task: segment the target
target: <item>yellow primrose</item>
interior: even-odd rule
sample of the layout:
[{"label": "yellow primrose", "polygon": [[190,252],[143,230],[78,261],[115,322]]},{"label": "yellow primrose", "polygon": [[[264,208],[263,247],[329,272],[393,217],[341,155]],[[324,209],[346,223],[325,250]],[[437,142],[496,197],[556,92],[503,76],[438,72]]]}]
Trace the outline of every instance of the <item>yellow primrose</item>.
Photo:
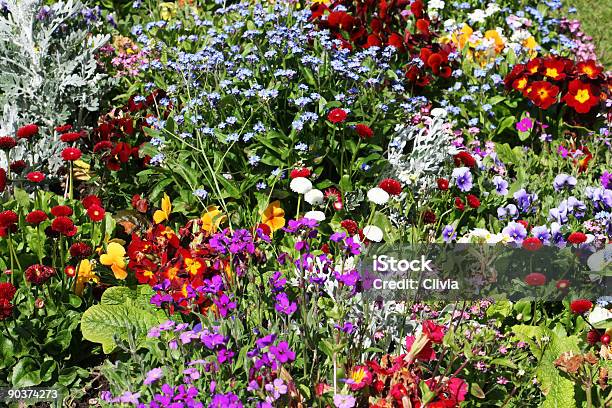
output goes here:
[{"label": "yellow primrose", "polygon": [[285,226],[285,211],[280,206],[280,201],[276,200],[268,205],[268,207],[263,211],[262,216],[262,223],[270,227],[271,231],[273,232]]},{"label": "yellow primrose", "polygon": [[82,296],[83,291],[86,283],[91,282],[99,283],[99,278],[93,273],[92,266],[91,262],[87,259],[83,259],[80,263],[78,268],[74,291],[78,296]]},{"label": "yellow primrose", "polygon": [[168,220],[170,215],[172,211],[172,207],[170,199],[168,195],[164,192],[164,196],[162,199],[161,205],[161,209],[154,212],[153,218],[155,223],[158,224],[166,220]]},{"label": "yellow primrose", "polygon": [[226,220],[226,216],[219,210],[218,206],[209,206],[206,210],[201,216],[201,220],[203,224],[202,229],[210,233],[213,233],[217,231],[221,223]]},{"label": "yellow primrose", "polygon": [[110,267],[114,274],[115,278],[123,280],[127,277],[126,265],[124,257],[125,257],[126,251],[123,246],[117,243],[113,242],[108,245],[107,249],[107,253],[100,256],[100,262],[104,265]]}]

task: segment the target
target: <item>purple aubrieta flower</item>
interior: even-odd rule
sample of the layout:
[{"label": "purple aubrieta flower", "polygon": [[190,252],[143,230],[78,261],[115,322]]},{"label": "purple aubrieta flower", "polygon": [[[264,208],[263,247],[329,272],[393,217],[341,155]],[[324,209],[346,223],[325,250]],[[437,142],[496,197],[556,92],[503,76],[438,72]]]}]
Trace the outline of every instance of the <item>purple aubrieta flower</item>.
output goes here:
[{"label": "purple aubrieta flower", "polygon": [[271,396],[275,400],[279,399],[283,395],[287,393],[287,386],[282,379],[276,378],[273,382],[265,385],[265,389]]},{"label": "purple aubrieta flower", "polygon": [[335,273],[335,277],[338,281],[343,283],[345,285],[351,287],[355,286],[359,280],[360,276],[357,270],[354,269],[342,274],[338,272]]},{"label": "purple aubrieta flower", "polygon": [[493,183],[495,187],[495,192],[499,195],[500,195],[504,196],[508,194],[508,182],[505,180],[500,176],[494,176],[492,180]]},{"label": "purple aubrieta flower", "polygon": [[184,378],[188,381],[191,381],[199,379],[201,375],[198,369],[194,367],[190,367],[182,371],[182,373],[187,377]]},{"label": "purple aubrieta flower", "polygon": [[576,178],[570,175],[562,173],[555,177],[553,184],[555,191],[559,191],[565,189],[571,190],[575,187],[577,182]]},{"label": "purple aubrieta flower", "polygon": [[217,352],[217,359],[220,365],[226,362],[231,362],[232,359],[235,353],[233,351],[223,348]]},{"label": "purple aubrieta flower", "polygon": [[342,241],[346,237],[346,233],[344,232],[335,232],[337,233],[333,233],[330,237],[330,240],[333,242],[338,242]]},{"label": "purple aubrieta flower", "polygon": [[211,350],[215,349],[216,347],[225,344],[225,339],[223,335],[219,333],[215,332],[209,332],[207,329],[200,334],[200,340],[202,344],[206,347]]},{"label": "purple aubrieta flower", "polygon": [[351,322],[346,322],[341,326],[337,324],[336,323],[335,328],[345,333],[349,334],[353,332],[355,327]]},{"label": "purple aubrieta flower", "polygon": [[349,395],[340,394],[336,394],[333,398],[333,401],[336,408],[351,408],[355,407],[356,401],[356,400],[353,396]]},{"label": "purple aubrieta flower", "polygon": [[459,167],[454,169],[453,168],[452,177],[454,181],[455,179],[455,183],[460,190],[464,192],[470,191],[473,185],[472,180],[472,176],[469,167]]},{"label": "purple aubrieta flower", "polygon": [[296,354],[289,347],[288,343],[285,341],[281,341],[275,346],[270,346],[270,352],[275,358],[275,359],[281,363],[284,363],[295,360]]},{"label": "purple aubrieta flower", "polygon": [[297,305],[295,302],[291,302],[288,297],[286,293],[282,292],[282,293],[277,294],[275,308],[278,312],[286,314],[288,316],[292,315],[297,309]]},{"label": "purple aubrieta flower", "polygon": [[230,300],[230,298],[224,293],[217,297],[219,298],[213,300],[218,309],[219,313],[222,317],[226,317],[228,313],[228,311],[236,308],[236,303]]},{"label": "purple aubrieta flower", "polygon": [[255,341],[257,348],[261,350],[262,349],[272,344],[273,344],[276,339],[276,334],[272,333],[260,338]]},{"label": "purple aubrieta flower", "polygon": [[155,368],[147,372],[146,377],[144,381],[144,385],[149,385],[161,379],[164,375],[163,370],[160,368]]},{"label": "purple aubrieta flower", "polygon": [[511,222],[501,231],[505,234],[511,237],[517,244],[521,244],[523,240],[527,237],[527,231],[525,227],[521,223],[515,222]]},{"label": "purple aubrieta flower", "polygon": [[531,130],[533,126],[533,121],[530,117],[526,116],[518,122],[516,123],[516,127],[518,131],[523,132],[527,132]]},{"label": "purple aubrieta flower", "polygon": [[445,243],[446,242],[450,242],[456,239],[457,238],[457,234],[453,225],[446,225],[443,230],[442,233],[442,237]]},{"label": "purple aubrieta flower", "polygon": [[242,408],[243,404],[237,396],[231,392],[225,394],[215,394],[212,399],[211,403],[208,406],[208,408]]},{"label": "purple aubrieta flower", "polygon": [[277,271],[270,277],[269,282],[270,286],[272,287],[273,291],[278,292],[282,291],[287,283],[287,279],[283,277],[282,273],[279,271]]},{"label": "purple aubrieta flower", "polygon": [[612,188],[612,173],[607,172],[609,171],[604,171],[600,178],[601,183],[604,189],[608,189]]}]

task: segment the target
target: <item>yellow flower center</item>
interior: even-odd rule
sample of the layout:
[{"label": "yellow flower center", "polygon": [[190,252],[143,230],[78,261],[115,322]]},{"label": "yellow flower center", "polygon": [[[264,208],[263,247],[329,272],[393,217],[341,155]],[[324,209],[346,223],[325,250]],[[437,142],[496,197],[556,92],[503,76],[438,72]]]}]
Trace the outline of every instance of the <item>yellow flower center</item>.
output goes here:
[{"label": "yellow flower center", "polygon": [[523,89],[527,85],[527,81],[528,82],[526,78],[520,78],[517,85],[518,89]]},{"label": "yellow flower center", "polygon": [[355,383],[356,384],[360,384],[363,380],[365,378],[366,374],[364,369],[361,368],[357,370],[352,372],[351,377],[351,378]]},{"label": "yellow flower center", "polygon": [[576,94],[575,98],[578,102],[583,103],[590,99],[590,94],[588,90],[586,89],[580,89]]},{"label": "yellow flower center", "polygon": [[556,68],[547,68],[546,72],[546,76],[553,78],[556,78],[559,74]]},{"label": "yellow flower center", "polygon": [[594,70],[589,66],[585,66],[583,69],[583,73],[587,74],[588,76],[592,76],[594,72]]}]

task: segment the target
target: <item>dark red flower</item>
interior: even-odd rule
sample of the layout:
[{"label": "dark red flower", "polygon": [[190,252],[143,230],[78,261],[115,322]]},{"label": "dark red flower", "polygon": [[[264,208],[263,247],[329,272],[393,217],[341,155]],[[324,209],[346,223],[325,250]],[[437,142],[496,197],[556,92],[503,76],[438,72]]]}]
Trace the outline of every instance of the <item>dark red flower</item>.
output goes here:
[{"label": "dark red flower", "polygon": [[25,139],[29,140],[30,139],[38,133],[39,129],[37,125],[35,124],[29,124],[19,128],[16,133],[17,138],[21,139]]},{"label": "dark red flower", "polygon": [[59,205],[51,208],[50,213],[55,217],[68,217],[72,215],[73,213],[73,209],[68,206],[63,205]]},{"label": "dark red flower", "polygon": [[356,124],[355,129],[358,135],[363,139],[367,139],[373,137],[373,133],[372,129],[368,126],[364,124]]},{"label": "dark red flower", "polygon": [[35,183],[39,183],[45,179],[45,175],[43,173],[39,172],[31,172],[27,174],[26,177],[29,181]]},{"label": "dark red flower", "polygon": [[103,220],[105,215],[105,210],[100,206],[94,204],[87,209],[87,214],[90,219],[95,222],[98,222]]},{"label": "dark red flower", "polygon": [[562,291],[565,291],[569,289],[570,285],[570,281],[565,279],[563,279],[556,282],[556,288]]},{"label": "dark red flower", "polygon": [[28,224],[37,225],[47,220],[48,218],[47,214],[43,211],[39,210],[35,210],[31,212],[26,216],[25,220]]},{"label": "dark red flower", "polygon": [[42,285],[47,281],[57,272],[51,267],[39,264],[29,266],[24,273],[27,281],[35,285]]},{"label": "dark red flower", "polygon": [[51,228],[53,231],[66,236],[73,236],[77,233],[77,229],[73,222],[69,217],[61,216],[54,219],[51,225]]},{"label": "dark red flower", "polygon": [[17,223],[18,219],[18,215],[13,211],[9,210],[5,210],[5,211],[0,212],[0,227],[4,228],[8,228]]},{"label": "dark red flower", "polygon": [[112,150],[113,148],[113,143],[109,141],[103,141],[96,143],[93,148],[93,153],[96,153],[103,150]]},{"label": "dark red flower", "polygon": [[418,32],[424,35],[428,35],[430,34],[429,29],[430,25],[430,21],[426,19],[418,19],[415,24],[415,26]]},{"label": "dark red flower", "polygon": [[354,235],[358,233],[359,229],[358,225],[354,220],[350,219],[346,219],[342,221],[341,222],[340,224],[342,228],[343,228],[347,231],[349,235]]},{"label": "dark red flower", "polygon": [[20,174],[27,166],[26,162],[23,160],[17,160],[13,162],[12,162],[10,166],[10,168],[13,173]]},{"label": "dark red flower", "polygon": [[16,288],[15,287],[12,283],[8,282],[3,282],[1,283],[0,284],[0,299],[5,299],[11,301],[13,298],[16,292]]},{"label": "dark red flower", "polygon": [[539,238],[535,237],[529,237],[525,239],[524,239],[522,243],[522,247],[527,250],[530,251],[536,251],[540,249],[543,245]]},{"label": "dark red flower", "polygon": [[87,244],[83,242],[76,242],[70,246],[69,250],[71,257],[78,259],[83,259],[89,257],[92,253],[93,252],[91,247]]},{"label": "dark red flower", "polygon": [[468,204],[471,208],[475,208],[475,209],[480,207],[481,203],[477,196],[476,196],[472,194],[468,194],[466,197],[466,200]]},{"label": "dark red flower", "polygon": [[400,195],[402,191],[402,187],[399,181],[389,178],[385,178],[387,179],[383,179],[379,184],[379,187],[391,195],[396,196]]},{"label": "dark red flower", "polygon": [[303,167],[301,168],[292,169],[289,175],[290,179],[294,179],[298,177],[302,177],[307,178],[311,175],[311,170],[307,168]]},{"label": "dark red flower", "polygon": [[61,154],[62,158],[66,161],[75,161],[81,158],[82,154],[81,150],[77,148],[72,147],[68,147],[63,150]]},{"label": "dark red flower", "polygon": [[12,316],[13,310],[13,305],[8,300],[0,298],[0,320],[5,320],[10,317]]},{"label": "dark red flower", "polygon": [[76,276],[76,268],[72,265],[67,265],[64,270],[65,275],[70,278],[72,278]]},{"label": "dark red flower", "polygon": [[527,285],[532,286],[541,286],[545,285],[546,281],[546,277],[544,274],[535,272],[527,275],[524,280]]},{"label": "dark red flower", "polygon": [[563,60],[555,57],[551,57],[544,60],[542,70],[542,74],[546,77],[556,81],[560,81],[566,78],[565,69],[565,64]]},{"label": "dark red flower", "polygon": [[102,203],[100,199],[95,195],[89,195],[85,197],[81,200],[81,201],[84,208],[87,209],[93,205],[96,205],[102,207]]},{"label": "dark red flower", "polygon": [[68,132],[70,133],[65,133],[60,136],[61,141],[65,142],[66,143],[70,143],[79,140],[82,136],[80,132]]},{"label": "dark red flower", "polygon": [[586,299],[576,299],[570,303],[570,310],[575,314],[583,314],[589,311],[590,311],[593,306],[592,302]]},{"label": "dark red flower", "polygon": [[602,71],[601,66],[598,66],[594,60],[590,60],[586,61],[580,62],[576,65],[575,70],[578,74],[585,75],[591,79],[595,79],[601,75]]},{"label": "dark red flower", "polygon": [[580,244],[586,242],[587,238],[587,237],[584,233],[580,232],[572,232],[568,237],[568,242],[572,244]]},{"label": "dark red flower", "polygon": [[594,329],[591,329],[587,334],[586,338],[588,343],[591,345],[594,345],[600,341],[601,336],[598,330]]},{"label": "dark red flower", "polygon": [[0,169],[0,193],[4,191],[6,189],[7,181],[7,174],[5,169],[1,168]]},{"label": "dark red flower", "polygon": [[434,322],[430,320],[425,320],[422,324],[423,335],[424,334],[433,342],[438,344],[442,343],[443,339],[445,335],[445,326],[439,325]]},{"label": "dark red flower", "polygon": [[475,167],[476,165],[476,161],[471,154],[466,151],[461,151],[454,156],[454,162],[456,166],[465,166],[471,168]]},{"label": "dark red flower", "polygon": [[436,181],[437,185],[439,190],[444,191],[448,190],[449,186],[449,180],[448,180],[444,178],[438,178]]},{"label": "dark red flower", "polygon": [[147,200],[142,198],[139,194],[137,194],[132,197],[131,204],[133,208],[142,213],[146,213],[148,209],[148,204]]},{"label": "dark red flower", "polygon": [[465,205],[460,197],[455,197],[455,206],[458,210],[463,211],[464,211],[465,207]]},{"label": "dark red flower", "polygon": [[572,80],[569,84],[568,91],[562,99],[566,104],[574,109],[578,113],[584,114],[589,112],[592,108],[600,103],[599,95],[599,91],[592,86],[591,84],[583,82],[579,80]]},{"label": "dark red flower", "polygon": [[330,187],[325,190],[324,195],[325,199],[331,201],[332,203],[333,208],[337,211],[339,211],[343,209],[343,205],[342,196],[341,192],[335,187]]},{"label": "dark red flower", "polygon": [[340,108],[334,108],[329,112],[328,116],[328,120],[334,124],[343,122],[347,119],[347,115],[346,111]]},{"label": "dark red flower", "polygon": [[58,133],[63,133],[68,131],[72,129],[72,125],[68,124],[63,124],[65,125],[62,125],[55,127],[55,131]]},{"label": "dark red flower", "polygon": [[410,5],[410,9],[415,18],[419,18],[423,17],[423,15],[424,3],[420,0],[414,0]]},{"label": "dark red flower", "polygon": [[3,136],[5,137],[0,137],[0,150],[8,151],[12,149],[16,146],[17,142],[18,141],[14,138],[10,136]]},{"label": "dark red flower", "polygon": [[426,224],[435,224],[435,223],[437,219],[436,215],[433,211],[429,210],[427,210],[422,213],[423,222]]}]

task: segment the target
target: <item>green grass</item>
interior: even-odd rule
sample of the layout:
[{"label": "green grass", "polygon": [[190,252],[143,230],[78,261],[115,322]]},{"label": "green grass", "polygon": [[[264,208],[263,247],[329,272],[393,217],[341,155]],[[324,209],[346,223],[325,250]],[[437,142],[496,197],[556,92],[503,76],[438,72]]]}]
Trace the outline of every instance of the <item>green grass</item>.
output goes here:
[{"label": "green grass", "polygon": [[581,21],[583,31],[592,37],[600,63],[609,70],[612,69],[612,42],[610,41],[612,34],[612,0],[578,0],[568,1],[564,1],[568,7],[576,7],[577,13],[568,15],[570,19],[576,18]]}]

